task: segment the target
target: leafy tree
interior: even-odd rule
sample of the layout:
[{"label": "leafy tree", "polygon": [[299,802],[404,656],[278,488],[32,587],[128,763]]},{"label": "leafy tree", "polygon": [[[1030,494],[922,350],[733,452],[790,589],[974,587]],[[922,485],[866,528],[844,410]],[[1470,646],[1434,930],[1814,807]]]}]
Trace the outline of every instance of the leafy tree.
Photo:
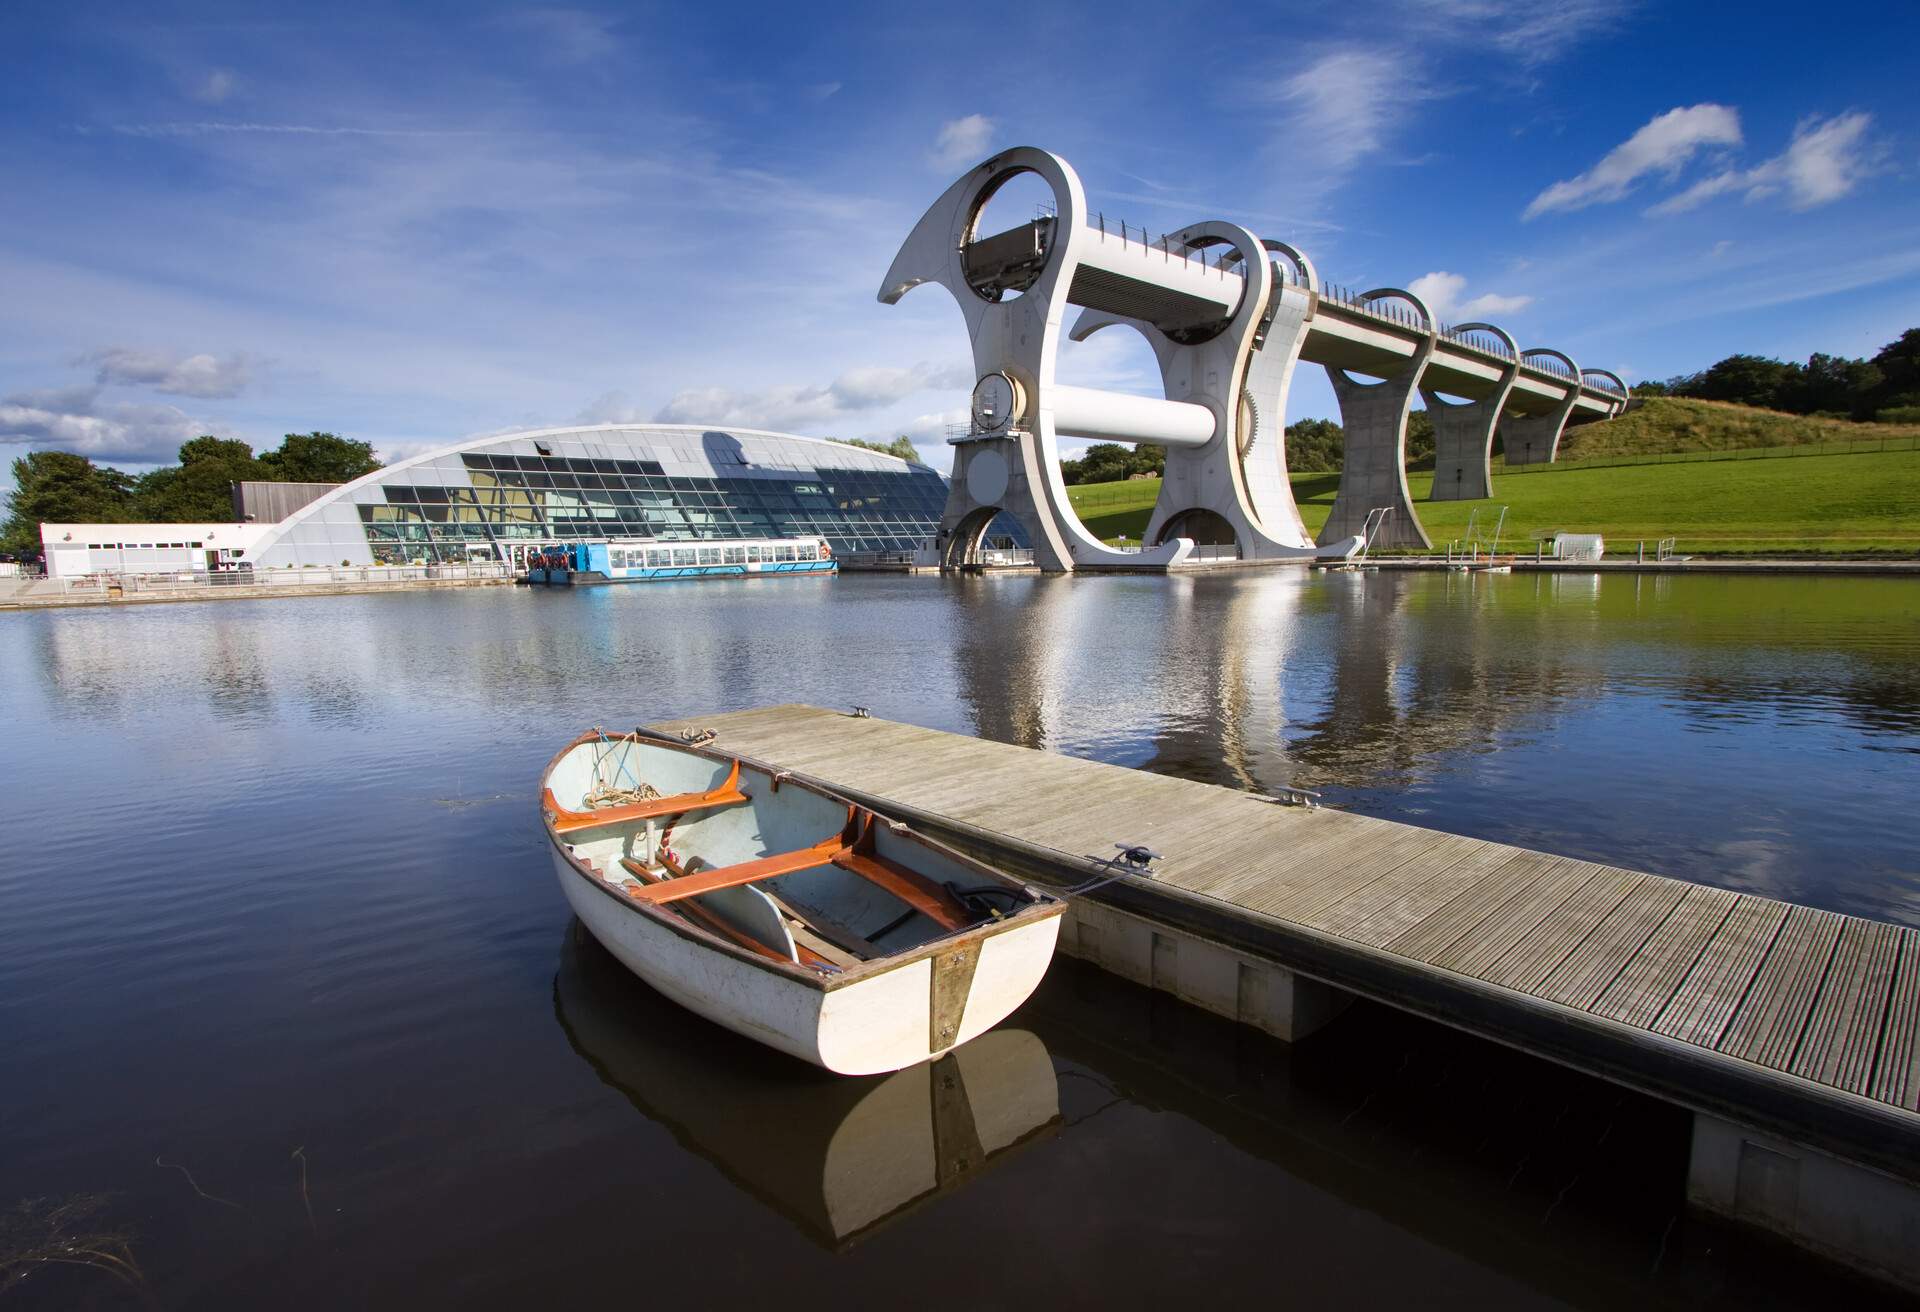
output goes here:
[{"label": "leafy tree", "polygon": [[1302,419],[1286,427],[1287,467],[1293,471],[1336,471],[1342,467],[1344,456],[1344,431],[1340,423],[1327,419]]},{"label": "leafy tree", "polygon": [[96,466],[86,457],[60,451],[39,451],[14,460],[11,466],[15,488],[8,502],[8,515],[0,535],[0,550],[18,554],[37,554],[41,548],[39,525],[43,522],[75,523],[128,521],[132,516],[132,478],[120,470]]},{"label": "leafy tree", "polygon": [[851,438],[834,439],[844,444],[871,450],[921,464],[925,463],[910,437],[903,433],[888,445],[866,440]]},{"label": "leafy tree", "polygon": [[216,523],[233,519],[232,483],[263,478],[262,466],[255,460],[251,446],[243,441],[203,435],[187,442],[180,449],[180,466],[157,469],[142,477],[136,489],[135,508],[138,515],[153,522],[197,522]]},{"label": "leafy tree", "polygon": [[1689,380],[1681,395],[1759,407],[1780,408],[1791,403],[1803,372],[1799,365],[1754,355],[1737,354],[1723,359]]},{"label": "leafy tree", "polygon": [[1881,379],[1870,399],[1874,410],[1886,407],[1909,407],[1920,403],[1920,327],[1908,330],[1878,353],[1871,362],[1881,375]]},{"label": "leafy tree", "polygon": [[286,434],[279,449],[262,453],[257,459],[266,479],[289,482],[346,483],[383,467],[374,457],[371,443],[341,438],[333,433],[316,431],[308,434]]},{"label": "leafy tree", "polygon": [[1800,372],[1793,394],[1783,397],[1783,408],[1802,414],[1825,412],[1866,418],[1872,414],[1871,399],[1882,381],[1880,369],[1867,361],[1814,353]]}]

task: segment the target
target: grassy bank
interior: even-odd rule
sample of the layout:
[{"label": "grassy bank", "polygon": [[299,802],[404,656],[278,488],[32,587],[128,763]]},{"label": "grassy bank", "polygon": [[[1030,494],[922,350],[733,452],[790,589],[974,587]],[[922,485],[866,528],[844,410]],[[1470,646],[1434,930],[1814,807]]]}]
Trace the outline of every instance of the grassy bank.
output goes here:
[{"label": "grassy bank", "polygon": [[[1484,519],[1504,504],[1509,508],[1503,547],[1530,551],[1535,537],[1560,532],[1602,532],[1613,552],[1632,552],[1636,541],[1676,537],[1681,553],[1759,555],[1920,554],[1920,453],[1903,451],[1742,461],[1635,465],[1599,468],[1554,467],[1551,472],[1504,477],[1496,470],[1495,497],[1485,502],[1427,502],[1431,471],[1410,472],[1409,482],[1419,515],[1438,548],[1463,535],[1469,514],[1478,506]],[[1140,539],[1159,489],[1158,479],[1070,487],[1069,494],[1090,530],[1105,540]],[[1338,485],[1338,474],[1294,474],[1294,491],[1308,529],[1317,533],[1330,510]]]},{"label": "grassy bank", "polygon": [[1686,453],[1700,455],[1753,449],[1803,446],[1864,447],[1879,443],[1909,447],[1920,437],[1920,424],[1862,424],[1839,419],[1803,416],[1719,402],[1670,397],[1650,397],[1617,419],[1569,427],[1561,445],[1560,458],[1572,462],[1591,459],[1617,459],[1649,454]]}]

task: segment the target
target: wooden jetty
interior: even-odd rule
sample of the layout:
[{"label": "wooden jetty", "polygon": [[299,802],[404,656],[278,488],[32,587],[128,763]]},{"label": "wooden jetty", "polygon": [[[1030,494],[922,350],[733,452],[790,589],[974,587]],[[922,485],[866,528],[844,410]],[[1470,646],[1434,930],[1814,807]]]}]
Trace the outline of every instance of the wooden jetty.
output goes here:
[{"label": "wooden jetty", "polygon": [[1920,1288],[1920,933],[1904,927],[1329,809],[1293,805],[1221,787],[842,712],[794,705],[668,721],[657,730],[714,729],[718,745],[822,782],[1039,882],[1070,885],[1103,871],[1117,844],[1142,844],[1162,854],[1149,875],[1125,875],[1075,901],[1062,950],[1285,1039],[1303,1038],[1356,994],[1423,1015],[1680,1105],[1696,1114],[1688,1194],[1696,1204]]}]

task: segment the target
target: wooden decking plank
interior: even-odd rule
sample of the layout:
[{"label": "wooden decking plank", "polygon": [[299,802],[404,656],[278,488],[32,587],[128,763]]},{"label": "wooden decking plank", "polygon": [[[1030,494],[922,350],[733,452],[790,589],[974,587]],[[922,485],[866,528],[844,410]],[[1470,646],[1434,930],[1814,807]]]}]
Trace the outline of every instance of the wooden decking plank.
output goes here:
[{"label": "wooden decking plank", "polygon": [[1512,855],[1511,850],[1477,840],[1461,839],[1444,853],[1444,860],[1436,859],[1431,866],[1406,864],[1315,912],[1301,917],[1302,922],[1322,931],[1344,936],[1405,900],[1425,892],[1435,896],[1431,904],[1437,906],[1462,889],[1480,880]]},{"label": "wooden decking plank", "polygon": [[1887,1008],[1899,946],[1896,926],[1851,918],[1842,927],[1829,970],[1791,1068],[1793,1074],[1856,1092],[1864,1092],[1870,1078]]},{"label": "wooden decking plank", "polygon": [[1631,890],[1600,925],[1554,971],[1532,990],[1551,1001],[1587,1010],[1671,915],[1685,896],[1688,886],[1678,881],[1649,876]]},{"label": "wooden decking plank", "polygon": [[1603,867],[1572,896],[1478,974],[1483,980],[1530,993],[1555,972],[1570,954],[1579,947],[1648,876],[1628,871]]},{"label": "wooden decking plank", "polygon": [[1399,955],[1426,961],[1469,933],[1504,904],[1540,882],[1556,865],[1534,853],[1520,853],[1487,877],[1472,884],[1383,941],[1376,941],[1370,936],[1362,940]]},{"label": "wooden decking plank", "polygon": [[1477,888],[1497,888],[1507,883],[1507,870],[1518,862],[1532,868],[1519,850],[1493,844],[1476,844],[1466,858],[1427,877],[1403,868],[1352,897],[1325,910],[1315,926],[1363,945],[1379,947],[1422,923],[1448,904]]},{"label": "wooden decking plank", "polygon": [[1916,1030],[1920,1030],[1920,934],[1910,929],[1900,930],[1900,952],[1871,1087],[1871,1097],[1910,1111],[1920,1110],[1920,1041],[1916,1041]]},{"label": "wooden decking plank", "polygon": [[1688,886],[1678,907],[1627,963],[1590,1008],[1593,1014],[1641,1028],[1648,1027],[1668,1004],[1740,897],[1728,890]]},{"label": "wooden decking plank", "polygon": [[1261,859],[1247,858],[1239,862],[1239,873],[1226,875],[1209,890],[1210,895],[1235,902],[1250,888],[1325,868],[1329,857],[1356,845],[1356,828],[1340,822],[1346,817],[1329,817],[1334,823],[1316,826],[1298,842],[1267,853]]},{"label": "wooden decking plank", "polygon": [[1444,836],[1427,831],[1411,830],[1384,834],[1363,849],[1345,854],[1334,869],[1321,862],[1318,869],[1319,878],[1302,882],[1279,882],[1247,891],[1237,898],[1238,903],[1252,910],[1282,918],[1291,918],[1301,905],[1312,905],[1315,896],[1338,896],[1328,887],[1346,884],[1355,887],[1439,845]]},{"label": "wooden decking plank", "polygon": [[1751,987],[1716,1047],[1724,1054],[1783,1069],[1792,1061],[1812,1010],[1814,999],[1826,973],[1843,921],[1838,915],[1802,906],[1794,906]]},{"label": "wooden decking plank", "polygon": [[1669,1002],[1649,1028],[1656,1033],[1708,1048],[1715,1046],[1785,920],[1788,906],[1768,899],[1742,896],[1719,927]]},{"label": "wooden decking plank", "polygon": [[1336,869],[1329,878],[1317,885],[1297,890],[1282,911],[1288,919],[1313,925],[1331,909],[1385,883],[1394,894],[1404,891],[1408,880],[1430,881],[1452,870],[1480,850],[1481,843],[1445,833],[1437,841],[1404,858],[1361,865],[1353,869]]},{"label": "wooden decking plank", "polygon": [[1593,863],[1554,857],[1542,879],[1502,905],[1469,933],[1442,952],[1429,958],[1429,963],[1476,977],[1534,930],[1543,921],[1601,873],[1603,868]]}]

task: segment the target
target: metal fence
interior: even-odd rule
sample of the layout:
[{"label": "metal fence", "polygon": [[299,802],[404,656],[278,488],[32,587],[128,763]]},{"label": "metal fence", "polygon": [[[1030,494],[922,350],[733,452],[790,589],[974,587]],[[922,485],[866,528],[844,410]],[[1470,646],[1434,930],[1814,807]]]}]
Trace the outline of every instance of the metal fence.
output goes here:
[{"label": "metal fence", "polygon": [[866,550],[840,553],[836,558],[842,567],[848,569],[911,566],[917,562],[919,552],[910,550]]},{"label": "metal fence", "polygon": [[515,576],[512,567],[502,562],[462,565],[387,566],[219,571],[184,570],[161,573],[128,573],[102,572],[40,581],[36,589],[56,588],[62,595],[150,593],[165,592],[213,592],[225,588],[287,588],[344,583],[373,583],[426,580],[509,580]]}]

